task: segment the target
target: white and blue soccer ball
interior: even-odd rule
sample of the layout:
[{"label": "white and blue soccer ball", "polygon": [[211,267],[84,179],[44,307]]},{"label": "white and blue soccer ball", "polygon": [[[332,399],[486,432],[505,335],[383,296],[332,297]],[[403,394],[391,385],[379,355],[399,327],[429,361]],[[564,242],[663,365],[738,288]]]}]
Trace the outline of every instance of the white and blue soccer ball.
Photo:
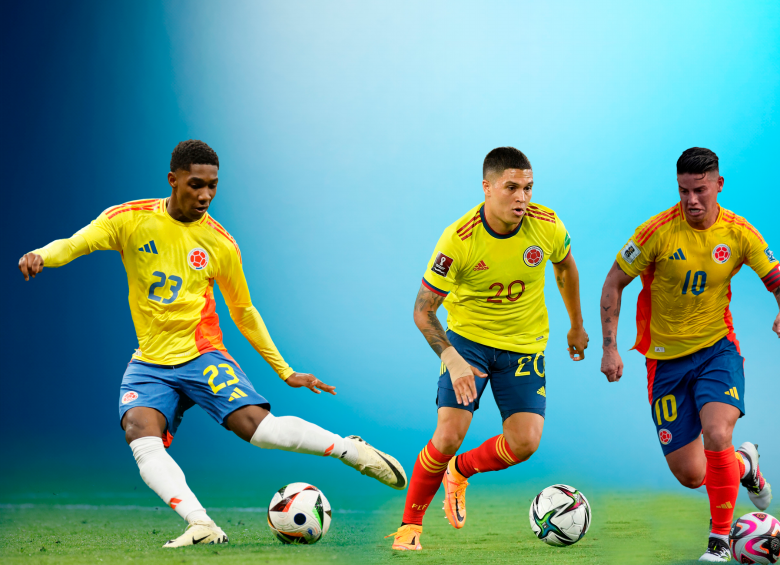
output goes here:
[{"label": "white and blue soccer ball", "polygon": [[306,483],[299,482],[286,485],[275,493],[269,505],[268,516],[268,524],[277,539],[285,544],[313,544],[320,540],[328,531],[331,521],[332,510],[329,502],[323,493],[313,485]]},{"label": "white and blue soccer ball", "polygon": [[754,512],[744,515],[733,523],[730,533],[729,539],[732,556],[737,563],[754,564],[772,564],[777,563],[780,556],[780,520],[764,512]]},{"label": "white and blue soccer ball", "polygon": [[557,484],[548,487],[541,491],[532,502],[529,513],[530,524],[535,535],[547,544],[555,546],[567,546],[572,545],[584,537],[591,523],[591,508],[585,496],[575,488],[564,484]]}]

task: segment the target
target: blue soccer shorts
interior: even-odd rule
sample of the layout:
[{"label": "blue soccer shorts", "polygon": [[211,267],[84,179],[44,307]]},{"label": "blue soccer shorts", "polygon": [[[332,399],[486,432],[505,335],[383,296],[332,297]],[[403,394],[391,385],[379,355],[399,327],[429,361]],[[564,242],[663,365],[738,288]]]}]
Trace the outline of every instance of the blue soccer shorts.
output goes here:
[{"label": "blue soccer shorts", "polygon": [[740,410],[740,417],[745,414],[744,395],[744,362],[735,343],[724,337],[713,345],[686,356],[670,360],[646,360],[648,375],[648,392],[651,408],[651,416],[656,426],[658,437],[665,456],[687,445],[701,435],[702,427],[699,413],[706,403],[718,402],[734,406]]},{"label": "blue soccer shorts", "polygon": [[167,432],[164,440],[167,447],[175,434],[185,411],[195,405],[199,406],[224,427],[226,418],[236,409],[249,405],[259,405],[270,410],[270,405],[266,399],[257,393],[243,371],[231,357],[219,351],[212,351],[179,365],[159,365],[133,360],[129,363],[121,384],[119,406],[120,424],[126,412],[135,407],[147,407],[156,409],[163,414],[167,422]]},{"label": "blue soccer shorts", "polygon": [[475,377],[477,398],[467,406],[458,405],[449,372],[443,364],[438,383],[437,406],[464,409],[473,412],[479,408],[479,401],[489,381],[503,421],[516,413],[524,412],[535,413],[544,417],[546,406],[546,385],[544,353],[522,354],[475,343],[448,329],[447,337],[458,352],[468,363],[489,376],[487,378]]}]

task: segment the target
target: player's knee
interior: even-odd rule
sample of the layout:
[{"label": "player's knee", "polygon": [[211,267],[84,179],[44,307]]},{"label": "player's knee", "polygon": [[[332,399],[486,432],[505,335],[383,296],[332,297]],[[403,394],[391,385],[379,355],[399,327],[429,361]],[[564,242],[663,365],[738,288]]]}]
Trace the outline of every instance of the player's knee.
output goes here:
[{"label": "player's knee", "polygon": [[689,470],[688,470],[674,474],[682,486],[692,489],[696,489],[700,487],[704,481],[705,475],[705,471]]},{"label": "player's knee", "polygon": [[153,409],[145,408],[137,408],[129,410],[123,417],[121,423],[125,433],[125,437],[128,444],[143,437],[158,437],[163,438],[166,428],[165,418],[160,413]]},{"label": "player's knee", "polygon": [[732,428],[729,426],[719,422],[717,422],[703,428],[703,432],[705,448],[712,451],[721,451],[727,449],[732,446]]},{"label": "player's knee", "polygon": [[436,430],[433,444],[442,453],[449,454],[453,454],[457,452],[466,436],[457,429],[440,428]]},{"label": "player's knee", "polygon": [[541,438],[534,435],[506,433],[504,435],[510,449],[517,459],[524,461],[530,458],[538,448],[540,443]]}]

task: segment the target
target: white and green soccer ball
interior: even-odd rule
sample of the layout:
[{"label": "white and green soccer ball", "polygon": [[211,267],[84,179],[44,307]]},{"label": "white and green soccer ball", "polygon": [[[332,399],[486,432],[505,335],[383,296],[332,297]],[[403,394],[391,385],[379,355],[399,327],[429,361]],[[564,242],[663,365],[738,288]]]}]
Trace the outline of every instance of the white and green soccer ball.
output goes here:
[{"label": "white and green soccer ball", "polygon": [[322,492],[312,485],[307,483],[297,482],[284,486],[275,493],[269,505],[268,516],[268,524],[277,539],[285,544],[313,544],[320,540],[327,532],[330,526],[332,513],[330,503]]},{"label": "white and green soccer ball", "polygon": [[529,513],[530,524],[535,535],[547,544],[555,546],[567,546],[575,543],[584,537],[591,523],[591,508],[585,496],[575,488],[564,484],[557,484],[548,487],[541,491],[532,502]]}]

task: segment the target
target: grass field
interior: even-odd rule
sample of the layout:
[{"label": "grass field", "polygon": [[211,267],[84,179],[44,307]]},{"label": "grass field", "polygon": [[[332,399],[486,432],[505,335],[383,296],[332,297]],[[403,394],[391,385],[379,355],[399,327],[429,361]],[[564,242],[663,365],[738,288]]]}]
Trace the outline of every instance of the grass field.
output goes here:
[{"label": "grass field", "polygon": [[[182,531],[183,523],[169,508],[141,505],[79,504],[70,499],[67,504],[39,497],[28,503],[14,495],[13,502],[0,501],[0,559],[4,564],[63,563],[228,564],[250,562],[274,564],[316,563],[476,564],[531,563],[570,564],[693,563],[705,549],[708,517],[707,497],[697,494],[656,494],[587,492],[593,511],[593,523],[585,539],[570,548],[552,548],[533,538],[528,521],[530,494],[521,500],[511,492],[528,490],[521,487],[504,487],[500,493],[497,488],[474,490],[469,497],[469,521],[460,532],[451,528],[435,504],[426,517],[422,552],[391,552],[383,536],[394,531],[399,521],[402,499],[396,496],[390,501],[365,501],[364,508],[355,510],[335,508],[331,530],[321,542],[313,546],[283,546],[272,537],[262,508],[215,508],[209,513],[229,533],[230,544],[222,546],[199,546],[165,551],[159,546]],[[753,509],[739,504],[736,517]]]}]

